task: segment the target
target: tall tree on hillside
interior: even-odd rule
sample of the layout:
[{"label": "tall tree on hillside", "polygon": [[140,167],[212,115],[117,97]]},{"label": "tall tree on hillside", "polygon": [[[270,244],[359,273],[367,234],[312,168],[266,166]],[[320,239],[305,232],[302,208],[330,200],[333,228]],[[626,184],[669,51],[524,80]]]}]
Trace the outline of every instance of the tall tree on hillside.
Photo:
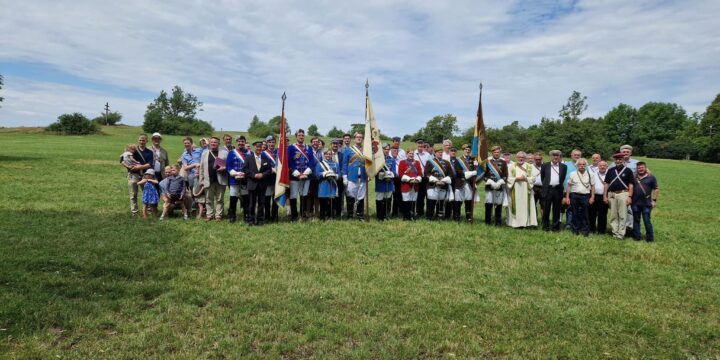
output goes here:
[{"label": "tall tree on hillside", "polygon": [[157,98],[147,106],[143,127],[146,132],[159,132],[164,134],[185,135],[199,135],[210,134],[213,130],[212,126],[206,122],[196,118],[197,112],[202,110],[203,103],[193,94],[184,92],[179,86],[174,86],[170,97],[163,89]]},{"label": "tall tree on hillside", "polygon": [[455,136],[459,132],[459,128],[457,124],[457,118],[451,114],[447,114],[443,115],[438,115],[427,121],[426,125],[417,132],[413,137],[416,138],[420,138],[433,143],[440,143],[445,139],[449,139]]},{"label": "tall tree on hillside", "polygon": [[631,136],[634,129],[637,125],[637,110],[629,105],[621,103],[606,114],[603,121],[606,136],[610,142],[619,145],[631,143]]},{"label": "tall tree on hillside", "polygon": [[344,134],[344,132],[336,127],[337,126],[333,126],[333,128],[327,133],[328,137],[333,138],[342,138]]},{"label": "tall tree on hillside", "polygon": [[307,132],[309,136],[323,136],[319,133],[317,125],[313,124],[311,124],[308,128],[308,132]]},{"label": "tall tree on hillside", "polygon": [[254,115],[252,119],[248,128],[248,133],[254,136],[258,137],[263,138],[272,133],[270,126],[266,123],[260,120],[258,116]]},{"label": "tall tree on hillside", "polygon": [[[278,115],[268,120],[268,125],[270,129],[273,134],[279,134],[280,132],[281,119],[282,119],[280,115]],[[292,134],[292,131],[289,125],[289,121],[286,116],[285,121],[285,131],[288,133]]]},{"label": "tall tree on hillside", "polygon": [[659,146],[663,143],[673,140],[681,134],[686,125],[689,121],[685,110],[677,104],[671,103],[667,103],[649,102],[638,109],[637,118],[637,125],[632,132],[632,144],[639,147],[641,154],[649,155],[650,149]]},{"label": "tall tree on hillside", "polygon": [[588,106],[586,103],[587,97],[581,95],[581,93],[577,91],[573,91],[566,104],[560,109],[559,114],[563,121],[579,121],[581,116],[583,112],[587,110]]},{"label": "tall tree on hillside", "polygon": [[706,136],[713,137],[717,136],[720,131],[720,95],[719,93],[712,102],[707,108],[699,123],[699,128],[701,136]]}]

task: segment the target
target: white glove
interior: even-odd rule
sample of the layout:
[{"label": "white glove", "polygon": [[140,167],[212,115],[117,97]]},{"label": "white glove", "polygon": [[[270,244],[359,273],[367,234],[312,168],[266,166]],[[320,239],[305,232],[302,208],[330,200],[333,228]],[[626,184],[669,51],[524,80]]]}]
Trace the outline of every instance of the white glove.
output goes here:
[{"label": "white glove", "polygon": [[344,175],[343,178],[343,183],[346,187],[348,184],[348,179],[347,175]]},{"label": "white glove", "polygon": [[498,182],[495,182],[492,186],[493,189],[495,190],[499,190],[501,187],[503,185]]},{"label": "white glove", "polygon": [[391,179],[394,178],[394,174],[391,172],[386,172],[384,177],[387,179]]},{"label": "white glove", "polygon": [[408,177],[410,176],[404,175],[403,175],[401,179],[401,182],[406,182],[406,183],[411,181],[412,178]]},{"label": "white glove", "polygon": [[238,172],[233,169],[231,169],[229,173],[230,175],[234,177],[234,175],[235,177],[237,173],[238,175]]},{"label": "white glove", "polygon": [[486,185],[491,186],[489,187],[495,188],[495,181],[491,179],[489,179],[486,181]]},{"label": "white glove", "polygon": [[415,180],[419,183],[422,181],[422,177],[421,176],[417,176],[416,178],[415,176]]},{"label": "white glove", "polygon": [[476,160],[473,162],[474,166],[478,166],[478,161]]},{"label": "white glove", "polygon": [[432,176],[430,176],[429,179],[429,183],[434,184],[439,180],[436,177]]},{"label": "white glove", "polygon": [[449,176],[445,176],[447,177],[444,177],[441,181],[446,184],[449,185],[451,182],[452,181],[450,177]]},{"label": "white glove", "polygon": [[327,171],[323,173],[323,177],[327,178],[330,177],[334,177],[337,175],[332,171]]},{"label": "white glove", "polygon": [[294,177],[298,177],[302,174],[297,170],[294,170],[292,174]]},{"label": "white glove", "polygon": [[465,174],[465,179],[469,179],[474,176],[476,175],[476,171],[466,171]]},{"label": "white glove", "polygon": [[502,186],[503,185],[505,185],[505,181],[502,179],[498,180],[496,183],[498,186],[498,188]]},{"label": "white glove", "polygon": [[277,170],[274,166],[272,169],[272,173],[276,173],[277,171]]},{"label": "white glove", "polygon": [[303,172],[304,176],[305,174],[306,176],[311,174],[312,172],[313,171],[309,168],[308,168]]},{"label": "white glove", "polygon": [[382,179],[385,177],[385,172],[383,171],[381,171],[377,173],[378,177]]}]

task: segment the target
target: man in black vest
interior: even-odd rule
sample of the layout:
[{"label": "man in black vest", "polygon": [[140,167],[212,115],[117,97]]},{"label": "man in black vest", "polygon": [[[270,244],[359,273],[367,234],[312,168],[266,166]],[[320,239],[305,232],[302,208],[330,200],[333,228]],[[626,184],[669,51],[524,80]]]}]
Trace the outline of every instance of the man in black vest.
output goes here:
[{"label": "man in black vest", "polygon": [[262,155],[262,141],[253,142],[254,151],[251,155],[246,157],[244,172],[246,175],[248,191],[250,199],[249,211],[250,215],[246,220],[249,225],[259,225],[263,223],[265,210],[264,208],[265,204],[264,198],[267,185],[267,179],[272,175],[272,167],[268,159]]},{"label": "man in black vest", "polygon": [[[542,184],[542,199],[543,203],[542,208],[542,226],[543,230],[547,231],[551,230],[556,231],[560,231],[560,211],[563,194],[563,186],[567,172],[567,166],[560,161],[562,153],[558,150],[550,151],[551,161],[547,162],[542,165],[540,173]],[[549,221],[551,211],[553,220],[551,228]]]}]

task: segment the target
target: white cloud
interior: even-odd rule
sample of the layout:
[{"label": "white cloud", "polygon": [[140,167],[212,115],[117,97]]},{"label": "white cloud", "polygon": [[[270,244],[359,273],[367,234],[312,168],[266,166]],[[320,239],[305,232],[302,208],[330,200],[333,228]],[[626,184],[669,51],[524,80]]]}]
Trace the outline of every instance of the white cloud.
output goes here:
[{"label": "white cloud", "polygon": [[581,2],[519,3],[480,1],[429,2],[373,1],[363,3],[254,1],[232,2],[74,2],[3,2],[0,17],[0,62],[48,64],[67,74],[113,87],[112,96],[76,84],[58,86],[49,79],[34,78],[31,85],[18,85],[14,76],[6,74],[5,103],[0,111],[2,125],[47,124],[62,112],[87,110],[94,115],[107,98],[131,123],[140,124],[145,107],[152,97],[138,101],[137,93],[156,93],[177,84],[199,96],[207,105],[201,116],[219,128],[245,129],[254,113],[265,120],[279,113],[281,92],[288,92],[287,114],[293,128],[305,127],[314,122],[325,132],[334,125],[344,128],[363,119],[363,83],[368,77],[380,127],[388,134],[412,133],[434,115],[448,113],[458,114],[462,127],[470,126],[475,112],[478,80],[485,82],[484,105],[487,124],[498,127],[516,120],[528,126],[543,116],[554,116],[573,89],[588,96],[590,115],[601,115],[622,101],[637,106],[649,101],[673,101],[691,111],[702,111],[719,90],[720,70],[715,64],[720,55],[717,21],[720,3],[699,1],[677,2]]}]

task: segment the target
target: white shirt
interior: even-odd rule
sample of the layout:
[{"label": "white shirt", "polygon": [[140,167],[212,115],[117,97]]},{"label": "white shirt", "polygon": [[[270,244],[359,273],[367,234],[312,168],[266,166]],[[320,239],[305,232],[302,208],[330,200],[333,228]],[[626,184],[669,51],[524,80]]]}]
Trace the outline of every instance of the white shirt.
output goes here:
[{"label": "white shirt", "polygon": [[427,152],[418,153],[420,152],[415,151],[415,160],[419,161],[421,165],[421,169],[419,169],[423,174],[424,172],[424,168],[428,160],[432,159],[433,157],[434,156]]},{"label": "white shirt", "polygon": [[594,178],[590,172],[586,171],[582,174],[578,171],[575,171],[570,175],[569,184],[571,193],[586,194],[590,194],[594,187]]},{"label": "white shirt", "polygon": [[533,175],[535,178],[535,180],[534,185],[541,186],[542,186],[542,181],[540,173],[541,169],[541,167],[534,164],[533,165]]},{"label": "white shirt", "polygon": [[449,153],[447,153],[443,152],[442,157],[443,161],[444,160],[450,161],[451,157]]},{"label": "white shirt", "polygon": [[607,169],[604,174],[600,174],[599,169],[594,169],[596,170],[591,170],[590,172],[594,177],[595,188],[594,193],[598,195],[603,195],[604,191],[604,183],[607,172]]},{"label": "white shirt", "polygon": [[559,163],[557,164],[550,162],[551,168],[551,173],[549,185],[551,186],[555,186],[560,185],[559,178],[559,172],[560,168]]},{"label": "white shirt", "polygon": [[407,156],[405,150],[398,148],[398,155],[396,159],[397,162],[407,159]]}]

